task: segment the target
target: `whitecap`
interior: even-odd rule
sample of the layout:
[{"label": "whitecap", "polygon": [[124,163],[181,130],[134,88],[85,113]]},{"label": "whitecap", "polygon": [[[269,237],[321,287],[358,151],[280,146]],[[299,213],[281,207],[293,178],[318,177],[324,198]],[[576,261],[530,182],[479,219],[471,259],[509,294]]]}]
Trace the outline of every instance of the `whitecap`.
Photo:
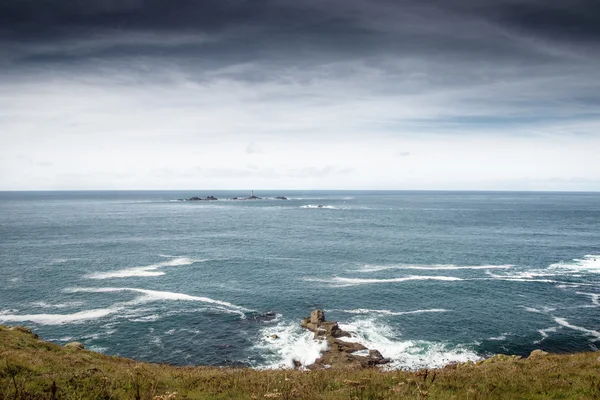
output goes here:
[{"label": "whitecap", "polygon": [[595,293],[577,292],[576,292],[577,294],[589,296],[591,297],[591,301],[593,306],[600,306],[600,294]]},{"label": "whitecap", "polygon": [[50,304],[42,301],[41,301],[30,303],[33,305],[37,307],[44,308],[66,308],[77,307],[82,305],[86,303],[81,301],[74,302],[70,302],[54,304]]},{"label": "whitecap", "polygon": [[300,362],[304,367],[313,364],[328,347],[327,340],[315,340],[313,333],[300,327],[297,322],[282,322],[274,326],[270,326],[262,328],[256,344],[252,347],[256,350],[261,353],[266,360],[263,364],[257,366],[257,369],[277,369],[294,368],[294,361]]},{"label": "whitecap", "polygon": [[505,264],[507,265],[485,265],[465,266],[461,266],[450,264],[433,264],[429,265],[409,264],[401,264],[397,265],[386,265],[382,266],[378,265],[366,265],[362,268],[355,271],[367,273],[372,272],[377,272],[387,270],[458,270],[478,270],[501,269],[509,269],[513,267],[513,265]]},{"label": "whitecap", "polygon": [[88,350],[93,351],[99,353],[105,353],[108,349],[109,348],[95,345],[88,345],[87,348]]},{"label": "whitecap", "polygon": [[574,259],[568,262],[561,262],[549,265],[549,268],[552,269],[569,273],[572,271],[575,272],[600,273],[600,255],[586,255],[580,259]]},{"label": "whitecap", "polygon": [[399,340],[400,335],[388,325],[374,319],[363,319],[341,324],[340,328],[351,333],[352,338],[343,338],[343,340],[361,343],[367,348],[379,350],[384,357],[391,359],[391,363],[384,366],[383,369],[401,369],[416,370],[424,368],[440,368],[452,362],[459,362],[476,361],[482,358],[474,352],[463,346],[452,346],[447,343],[418,340]]},{"label": "whitecap", "polygon": [[87,278],[94,279],[127,278],[125,277],[151,277],[160,276],[166,274],[162,271],[160,271],[161,268],[168,267],[190,265],[198,262],[202,262],[207,260],[196,260],[185,257],[178,257],[172,258],[169,256],[164,256],[172,259],[169,260],[145,266],[133,267],[119,270],[104,272],[97,272],[87,275]]},{"label": "whitecap", "polygon": [[321,281],[325,282],[332,283],[338,286],[347,286],[367,284],[395,283],[411,281],[425,281],[429,280],[440,281],[460,281],[464,280],[461,278],[445,276],[410,276],[406,277],[381,279],[352,278],[336,277],[330,279]]},{"label": "whitecap", "polygon": [[44,325],[56,325],[72,323],[78,323],[90,320],[100,319],[113,314],[119,313],[119,316],[126,318],[132,318],[139,317],[141,312],[152,311],[150,310],[131,309],[131,306],[158,301],[187,301],[207,303],[213,305],[212,309],[218,310],[228,313],[234,313],[238,315],[242,318],[245,318],[245,312],[249,312],[254,311],[233,304],[228,302],[216,300],[206,297],[196,296],[192,296],[180,293],[131,288],[70,288],[63,291],[70,293],[105,293],[129,291],[143,294],[130,301],[117,303],[107,308],[93,309],[80,311],[68,314],[19,314],[0,313],[0,321],[7,322],[21,322],[28,321]]},{"label": "whitecap", "polygon": [[337,207],[329,205],[314,205],[310,204],[308,205],[304,205],[300,206],[300,208],[307,209],[337,209]]},{"label": "whitecap", "polygon": [[338,309],[328,310],[334,312],[338,312],[354,314],[377,314],[395,316],[426,313],[433,313],[448,312],[451,310],[441,309],[424,309],[418,310],[397,312],[389,310],[367,309],[354,309],[350,310]]},{"label": "whitecap", "polygon": [[64,292],[75,293],[99,293],[122,292],[127,291],[141,293],[142,295],[126,304],[138,304],[157,301],[163,301],[167,300],[174,301],[180,301],[201,302],[221,306],[244,317],[245,316],[244,312],[252,312],[253,310],[238,306],[228,302],[213,299],[201,296],[193,296],[181,293],[173,292],[133,288],[124,288],[105,287],[101,288],[73,288],[65,289]]},{"label": "whitecap", "polygon": [[[562,283],[555,280],[547,279],[537,279],[538,277],[555,276],[557,275],[555,274],[540,272],[534,272],[530,271],[501,275],[495,274],[490,271],[485,272],[492,278],[487,278],[489,279],[505,281],[522,282],[529,282],[552,283]],[[478,279],[485,280],[485,278],[480,278]]]},{"label": "whitecap", "polygon": [[153,322],[158,320],[159,318],[160,320],[160,316],[155,314],[150,315],[144,316],[142,317],[129,319],[129,321],[134,322]]},{"label": "whitecap", "polygon": [[524,306],[520,306],[529,312],[538,313],[539,313],[543,314],[552,312],[556,310],[556,308],[546,306],[542,306],[541,309],[536,308],[532,307]]},{"label": "whitecap", "polygon": [[537,344],[539,343],[545,339],[549,337],[549,333],[552,333],[557,332],[558,327],[548,327],[550,328],[542,329],[538,330],[537,332],[541,335],[541,339],[533,342],[535,343],[533,344]]},{"label": "whitecap", "polygon": [[574,330],[582,332],[587,334],[587,335],[595,337],[595,339],[591,341],[596,341],[600,340],[600,332],[582,327],[574,325],[569,323],[566,319],[557,317],[553,317],[554,320],[560,325],[568,328]]},{"label": "whitecap", "polygon": [[25,314],[21,315],[13,314],[0,314],[0,321],[7,322],[33,322],[42,325],[58,325],[71,323],[75,323],[102,318],[120,311],[123,307],[117,307],[98,309],[86,310],[68,314]]}]

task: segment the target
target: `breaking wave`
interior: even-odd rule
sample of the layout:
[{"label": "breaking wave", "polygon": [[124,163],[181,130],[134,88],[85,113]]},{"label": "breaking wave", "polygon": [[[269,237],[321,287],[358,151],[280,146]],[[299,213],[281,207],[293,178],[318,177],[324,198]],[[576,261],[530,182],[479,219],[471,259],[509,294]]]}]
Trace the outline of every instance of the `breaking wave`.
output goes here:
[{"label": "breaking wave", "polygon": [[362,343],[366,348],[379,350],[384,357],[391,359],[391,363],[384,366],[385,369],[399,369],[416,370],[424,368],[440,368],[452,362],[459,362],[476,361],[482,358],[478,354],[471,350],[462,346],[452,346],[447,343],[416,340],[399,340],[400,335],[388,325],[374,319],[362,319],[339,325],[340,328],[351,333],[353,337],[344,340]]},{"label": "breaking wave", "polygon": [[384,279],[350,278],[340,277],[336,277],[328,279],[310,278],[304,278],[305,281],[322,282],[331,284],[335,286],[348,286],[370,284],[393,283],[412,281],[425,281],[429,280],[440,281],[463,281],[464,279],[456,277],[442,276],[407,276],[409,277],[392,278]]},{"label": "breaking wave", "polygon": [[297,322],[282,322],[274,326],[269,326],[261,329],[257,343],[252,347],[257,351],[265,358],[265,362],[257,366],[257,369],[279,369],[294,368],[294,360],[298,361],[304,366],[313,364],[327,348],[328,344],[326,340],[315,340],[313,333],[300,327]]},{"label": "breaking wave", "polygon": [[554,321],[558,323],[560,325],[567,328],[585,333],[586,334],[595,338],[591,341],[599,341],[600,339],[600,332],[582,327],[574,325],[568,322],[566,319],[557,317],[553,317]]},{"label": "breaking wave", "polygon": [[375,314],[395,316],[408,315],[414,314],[429,313],[435,313],[448,312],[452,310],[440,309],[426,309],[409,311],[397,312],[389,310],[360,309],[345,310],[343,309],[334,309],[327,311],[336,312],[346,313],[353,314]]},{"label": "breaking wave", "polygon": [[501,269],[509,269],[513,267],[513,265],[489,265],[467,266],[461,266],[450,264],[438,264],[426,265],[401,264],[397,265],[382,266],[376,265],[366,265],[362,268],[355,271],[367,273],[389,270],[459,270],[478,270]]},{"label": "breaking wave", "polygon": [[141,293],[141,295],[131,301],[116,303],[109,307],[103,308],[80,311],[68,314],[16,314],[0,313],[0,321],[7,322],[21,322],[28,321],[44,325],[57,325],[82,322],[89,320],[99,319],[117,313],[122,316],[127,317],[134,317],[138,315],[141,310],[131,310],[132,306],[154,302],[165,301],[179,301],[200,302],[212,305],[211,310],[238,314],[242,319],[246,318],[246,312],[252,312],[252,310],[227,302],[200,296],[193,296],[180,293],[131,288],[71,288],[63,290],[68,293],[109,293],[129,291],[130,292]]},{"label": "breaking wave", "polygon": [[99,319],[118,312],[124,308],[120,306],[115,306],[113,307],[100,309],[86,310],[69,314],[24,314],[20,315],[12,314],[0,314],[0,321],[5,322],[23,322],[27,321],[36,323],[42,325],[57,325],[81,322],[83,321]]},{"label": "breaking wave", "polygon": [[[452,362],[476,361],[482,358],[474,352],[462,346],[452,346],[446,343],[414,340],[401,340],[399,334],[393,331],[391,327],[375,319],[358,319],[347,323],[340,323],[340,328],[351,333],[352,337],[341,339],[351,342],[358,342],[370,349],[378,349],[384,357],[391,359],[391,363],[381,367],[385,369],[399,369],[416,370],[424,368],[440,368]],[[327,340],[315,340],[313,333],[299,327],[298,323],[288,321],[261,329],[258,341],[253,348],[265,358],[265,362],[255,367],[259,369],[271,369],[294,368],[294,360],[299,361],[304,367],[313,364],[328,347]]]},{"label": "breaking wave", "polygon": [[574,259],[569,262],[563,262],[557,263],[550,265],[550,269],[567,272],[579,272],[596,273],[600,273],[600,255],[586,255],[581,259]]},{"label": "breaking wave", "polygon": [[177,257],[166,261],[145,266],[133,267],[119,270],[104,272],[98,272],[87,275],[87,278],[94,279],[127,278],[125,277],[151,277],[164,275],[166,273],[160,270],[161,268],[168,267],[188,265],[198,262],[207,261],[205,260],[196,260],[185,257]]}]

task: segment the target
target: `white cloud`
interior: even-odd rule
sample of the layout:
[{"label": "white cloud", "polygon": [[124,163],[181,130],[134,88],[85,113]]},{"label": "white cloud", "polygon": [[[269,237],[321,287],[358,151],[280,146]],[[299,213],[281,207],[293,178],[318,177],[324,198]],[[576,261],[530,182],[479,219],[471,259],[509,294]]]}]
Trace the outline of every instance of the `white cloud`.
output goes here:
[{"label": "white cloud", "polygon": [[[600,148],[600,120],[591,110],[566,100],[575,92],[591,91],[595,86],[573,78],[576,67],[568,67],[562,72],[540,72],[535,76],[516,77],[513,71],[504,72],[513,80],[494,79],[466,85],[426,82],[436,72],[424,70],[419,82],[412,74],[396,81],[390,91],[387,71],[358,62],[344,65],[323,65],[316,71],[280,71],[278,77],[267,81],[249,82],[215,75],[209,81],[192,79],[185,71],[165,65],[138,83],[126,67],[113,67],[112,74],[92,75],[82,71],[65,80],[47,72],[0,83],[0,189],[160,189],[193,188],[222,189],[254,188],[327,189],[475,189],[600,190],[600,166],[596,149]],[[265,67],[259,64],[246,64],[241,71]],[[37,162],[24,162],[14,155],[22,155]],[[469,123],[468,118],[480,118],[482,123]],[[350,73],[336,75],[341,68]]]}]

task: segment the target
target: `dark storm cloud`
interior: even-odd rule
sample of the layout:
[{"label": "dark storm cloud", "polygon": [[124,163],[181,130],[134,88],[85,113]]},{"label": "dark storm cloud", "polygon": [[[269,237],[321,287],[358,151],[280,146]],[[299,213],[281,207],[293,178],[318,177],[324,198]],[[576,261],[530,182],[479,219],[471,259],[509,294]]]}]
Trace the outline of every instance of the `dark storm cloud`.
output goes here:
[{"label": "dark storm cloud", "polygon": [[5,56],[16,62],[38,63],[57,62],[73,63],[95,58],[102,59],[136,57],[200,57],[208,64],[233,64],[263,59],[285,64],[291,59],[302,63],[329,62],[339,59],[374,58],[389,54],[403,57],[427,55],[434,58],[471,59],[481,62],[497,60],[508,62],[545,63],[555,61],[557,55],[532,49],[518,42],[520,36],[542,40],[546,43],[567,43],[592,48],[595,55],[600,41],[600,9],[593,0],[565,1],[556,0],[544,1],[527,0],[383,1],[351,0],[341,1],[207,0],[124,0],[55,0],[51,1],[17,0],[0,0],[0,33]]}]

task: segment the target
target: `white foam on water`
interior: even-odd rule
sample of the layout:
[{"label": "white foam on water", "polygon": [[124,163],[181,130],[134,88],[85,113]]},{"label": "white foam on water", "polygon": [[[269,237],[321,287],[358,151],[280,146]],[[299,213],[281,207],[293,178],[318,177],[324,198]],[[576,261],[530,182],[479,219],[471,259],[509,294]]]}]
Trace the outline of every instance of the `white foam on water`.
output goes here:
[{"label": "white foam on water", "polygon": [[[258,343],[252,347],[266,357],[266,363],[257,367],[257,369],[279,369],[294,368],[294,360],[299,361],[304,367],[313,364],[327,348],[328,344],[326,340],[315,340],[313,333],[305,329],[301,328],[297,322],[282,322],[274,326],[263,327],[260,331],[260,335],[258,339]],[[277,338],[272,338],[271,335],[277,335]]]},{"label": "white foam on water", "polygon": [[[495,274],[490,271],[485,272],[490,276],[489,280],[496,280],[518,282],[530,282],[553,283],[561,283],[557,281],[549,279],[536,279],[539,277],[552,276],[556,276],[556,274],[553,274],[541,272],[535,272],[529,271],[525,272],[521,272],[510,274],[501,275]],[[486,278],[478,278],[482,280],[486,280]]]},{"label": "white foam on water", "polygon": [[33,305],[37,307],[46,308],[64,308],[77,307],[82,305],[86,303],[80,301],[76,302],[71,302],[55,304],[49,304],[45,302],[41,301],[37,302],[30,303]]},{"label": "white foam on water", "polygon": [[513,267],[513,265],[505,264],[507,265],[489,265],[467,266],[461,266],[450,264],[415,265],[411,264],[400,264],[398,265],[390,265],[386,266],[372,265],[366,265],[360,269],[356,270],[356,272],[362,272],[366,273],[383,271],[388,270],[478,270],[501,269],[509,269]]},{"label": "white foam on water", "polygon": [[496,337],[492,337],[488,338],[488,340],[497,341],[502,341],[506,340],[507,336],[503,334],[503,335],[498,336]]},{"label": "white foam on water", "polygon": [[541,309],[536,308],[532,307],[524,306],[520,306],[523,308],[527,311],[529,312],[538,313],[544,314],[552,312],[556,310],[556,308],[546,306],[542,306]]},{"label": "white foam on water", "polygon": [[440,368],[452,362],[476,361],[482,358],[474,352],[461,346],[452,347],[445,343],[414,340],[399,340],[400,335],[389,326],[374,319],[363,319],[341,324],[340,328],[351,333],[352,338],[342,338],[343,340],[361,343],[369,349],[379,350],[384,357],[391,359],[391,363],[382,367],[386,369],[401,369],[416,370],[424,368]]},{"label": "white foam on water", "polygon": [[54,338],[49,338],[46,340],[53,342],[70,342],[76,340],[76,338],[72,336],[64,336],[66,337]]},{"label": "white foam on water", "polygon": [[337,209],[339,208],[329,205],[314,205],[310,204],[308,205],[304,205],[300,206],[300,208],[307,209]]},{"label": "white foam on water", "polygon": [[409,311],[397,312],[389,310],[365,309],[354,309],[350,310],[338,309],[332,310],[327,310],[333,312],[338,312],[354,314],[377,314],[395,316],[426,313],[433,313],[448,312],[452,310],[444,309],[425,309]]},{"label": "white foam on water", "polygon": [[20,315],[12,313],[0,313],[0,321],[7,322],[21,322],[28,321],[44,325],[55,325],[84,322],[85,321],[99,319],[117,313],[121,316],[127,318],[135,318],[140,317],[140,312],[145,312],[152,311],[152,309],[131,309],[131,307],[151,302],[162,301],[186,301],[207,303],[216,306],[211,308],[213,309],[228,313],[234,313],[239,315],[242,319],[246,318],[245,313],[253,311],[233,304],[228,302],[216,300],[206,297],[196,296],[192,296],[180,293],[149,290],[133,288],[70,288],[63,291],[70,293],[107,293],[129,291],[143,294],[130,301],[117,303],[107,308],[85,310],[67,314],[26,314]]},{"label": "white foam on water", "polygon": [[115,307],[99,309],[87,310],[82,311],[69,314],[25,314],[21,315],[13,314],[0,314],[0,321],[5,322],[33,322],[42,325],[57,325],[73,323],[77,323],[89,320],[99,319],[118,312],[124,308],[116,305]]},{"label": "white foam on water", "polygon": [[151,277],[160,276],[166,274],[162,271],[160,271],[161,268],[168,267],[188,265],[198,262],[207,261],[205,260],[196,260],[185,257],[178,257],[172,258],[169,256],[164,256],[172,259],[169,260],[145,266],[133,267],[119,270],[104,272],[98,272],[87,275],[86,277],[92,279],[108,279],[115,278],[138,277]]},{"label": "white foam on water", "polygon": [[76,261],[81,259],[79,258],[57,258],[52,260],[51,259],[51,264],[61,264],[66,263],[70,261]]},{"label": "white foam on water", "polygon": [[180,301],[201,302],[221,306],[229,311],[234,312],[245,318],[244,312],[252,312],[253,310],[238,306],[228,302],[213,299],[201,296],[193,296],[181,293],[133,288],[124,288],[105,287],[101,288],[73,288],[65,289],[64,292],[75,293],[104,293],[129,291],[130,292],[141,293],[142,295],[126,304],[138,304],[159,301]]},{"label": "white foam on water", "polygon": [[577,294],[589,296],[591,297],[591,301],[593,306],[600,306],[600,294],[595,293],[577,292],[576,292]]},{"label": "white foam on water", "polygon": [[574,330],[582,332],[587,334],[587,335],[595,337],[595,339],[591,341],[596,341],[600,340],[600,332],[582,327],[574,325],[569,323],[566,319],[557,317],[553,317],[554,320],[560,325],[568,328]]},{"label": "white foam on water", "polygon": [[411,281],[425,281],[429,280],[440,281],[461,281],[465,279],[455,277],[443,276],[408,276],[408,277],[380,279],[354,278],[335,277],[329,280],[329,282],[340,285],[349,286],[353,285],[370,284],[391,283],[395,283]]},{"label": "white foam on water", "polygon": [[144,316],[142,317],[129,319],[129,321],[134,322],[153,322],[161,318],[159,317],[161,316],[154,314],[152,315]]},{"label": "white foam on water", "polygon": [[535,343],[533,344],[537,344],[539,343],[545,339],[549,337],[549,333],[553,333],[557,332],[558,327],[548,327],[550,328],[542,329],[538,330],[538,334],[539,332],[541,336],[541,339],[533,342]]},{"label": "white foam on water", "polygon": [[107,351],[108,349],[109,348],[105,347],[94,345],[91,345],[87,346],[87,348],[88,350],[93,351],[99,353],[103,353]]},{"label": "white foam on water", "polygon": [[600,273],[600,255],[586,255],[580,259],[574,259],[568,262],[561,262],[549,265],[549,268],[569,273],[572,272]]}]

